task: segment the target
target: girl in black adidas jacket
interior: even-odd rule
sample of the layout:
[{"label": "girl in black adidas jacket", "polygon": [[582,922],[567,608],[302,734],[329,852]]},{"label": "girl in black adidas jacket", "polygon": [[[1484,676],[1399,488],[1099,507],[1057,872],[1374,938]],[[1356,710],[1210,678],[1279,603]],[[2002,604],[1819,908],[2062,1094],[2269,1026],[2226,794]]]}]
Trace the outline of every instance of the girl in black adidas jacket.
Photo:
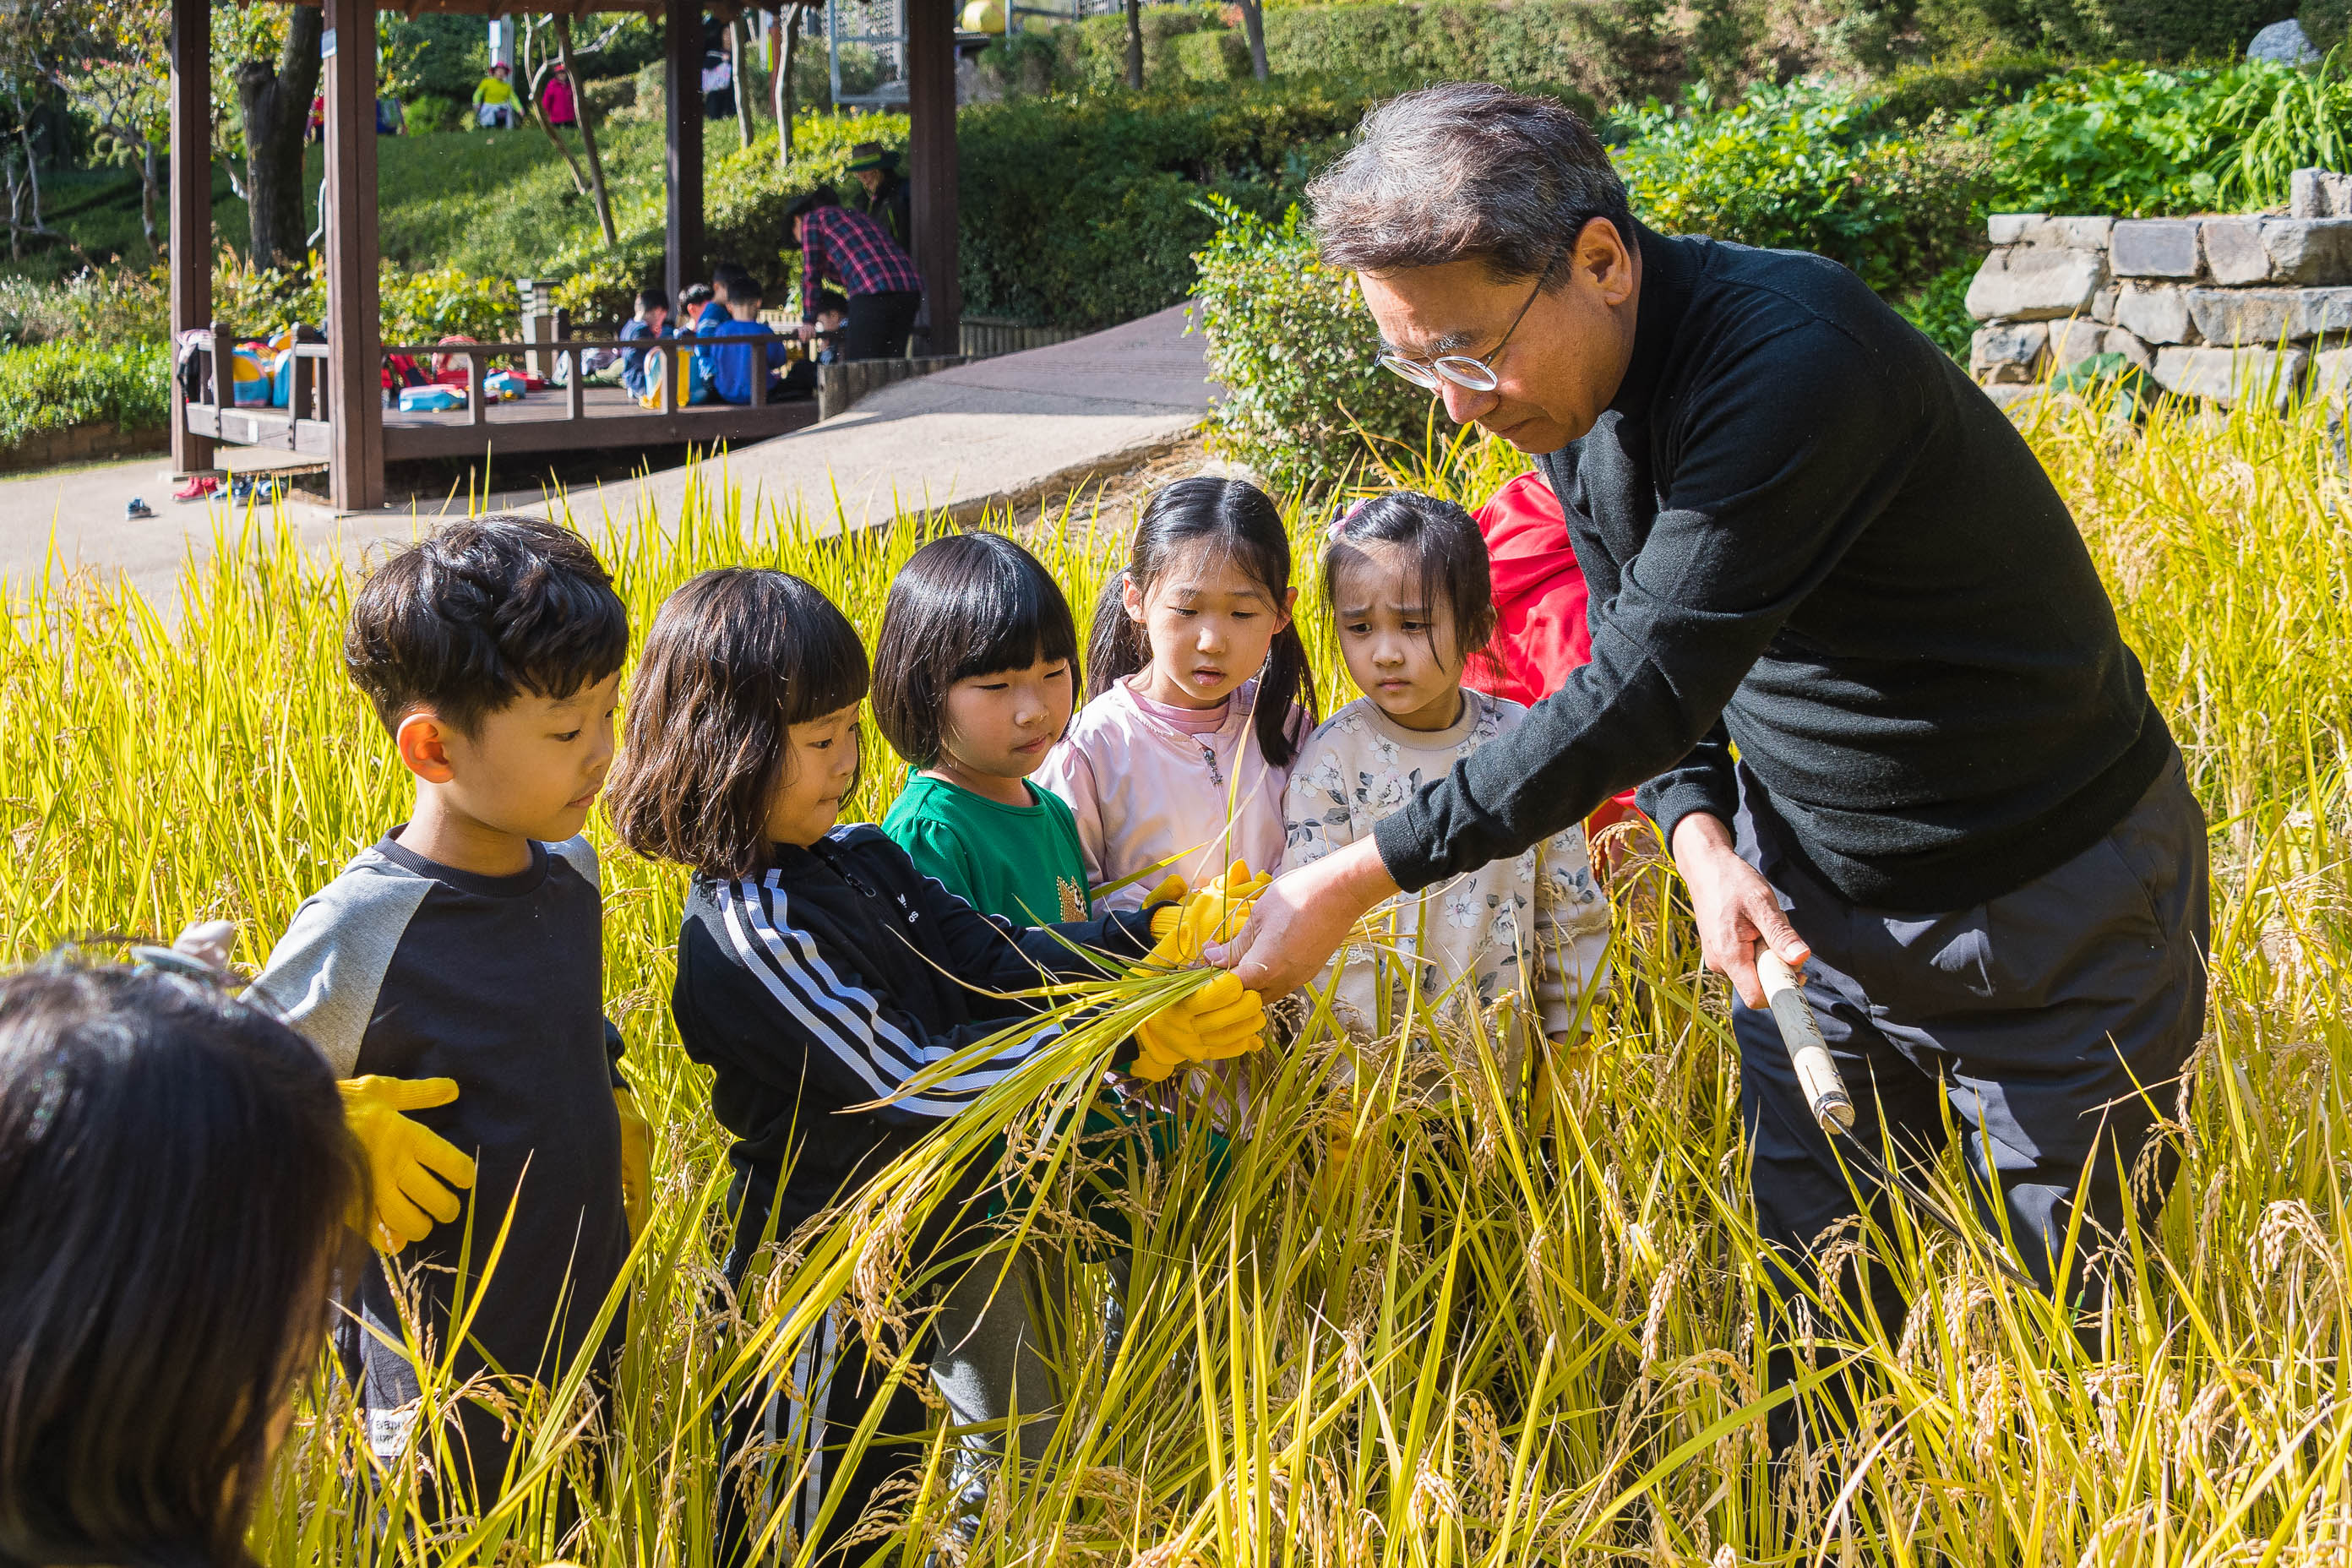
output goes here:
[{"label": "girl in black adidas jacket", "polygon": [[[869,825],[835,826],[857,774],[858,710],[867,685],[866,656],[852,626],[814,586],[782,572],[729,568],[692,579],[659,610],[631,687],[626,737],[606,802],[621,836],[639,852],[694,868],[679,942],[673,1008],[685,1049],[714,1070],[713,1111],[731,1134],[738,1215],[728,1275],[738,1283],[763,1237],[780,1237],[851,1192],[1054,1037],[1052,1025],[971,1071],[894,1104],[842,1114],[892,1094],[922,1069],[1003,1028],[1024,1006],[985,994],[1034,989],[1044,976],[1100,974],[1078,948],[1140,957],[1152,946],[1149,910],[1028,931],[980,913],[917,870],[903,850]],[[982,1297],[966,1310],[950,1291],[934,1374],[962,1425],[1017,1398],[1033,1414],[1053,1404],[1013,1290],[987,1300],[996,1271],[977,1268]],[[730,1449],[755,1436],[819,1452],[855,1426],[877,1383],[853,1325],[835,1313],[772,1396],[737,1414]],[[787,1510],[797,1535],[835,1538],[855,1521],[870,1489],[908,1455],[871,1452],[821,1525],[817,1517],[829,1480],[818,1468]],[[722,1562],[746,1555],[734,1466],[722,1501]],[[902,1388],[880,1432],[919,1436],[926,1426],[919,1400]]]}]

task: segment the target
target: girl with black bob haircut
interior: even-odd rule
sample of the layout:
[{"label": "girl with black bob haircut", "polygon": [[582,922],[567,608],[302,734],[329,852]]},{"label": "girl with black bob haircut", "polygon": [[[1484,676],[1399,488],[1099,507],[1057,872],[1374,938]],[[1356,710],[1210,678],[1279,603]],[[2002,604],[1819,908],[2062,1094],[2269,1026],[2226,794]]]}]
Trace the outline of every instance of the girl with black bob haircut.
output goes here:
[{"label": "girl with black bob haircut", "polygon": [[1155,493],[1135,528],[1127,569],[1106,585],[1096,605],[1087,653],[1087,702],[1039,777],[1074,809],[1093,885],[1110,888],[1109,907],[1133,907],[1162,866],[1197,889],[1237,859],[1262,870],[1278,859],[1283,844],[1281,802],[1288,769],[1315,719],[1315,689],[1305,649],[1293,623],[1292,549],[1280,510],[1263,490],[1238,479],[1196,476]]},{"label": "girl with black bob haircut", "polygon": [[365,1183],[331,1074],[317,1051],[284,1025],[201,980],[52,959],[0,978],[0,1562],[12,1565],[102,1563],[125,1568],[251,1568],[243,1538],[290,1417],[290,1399],[327,1340],[330,1281]]},{"label": "girl with black bob haircut", "polygon": [[[1047,1025],[947,1082],[894,1100],[922,1070],[1035,1013],[1029,993],[1051,977],[1099,977],[1089,951],[1142,958],[1155,946],[1147,913],[1037,928],[984,916],[927,876],[877,827],[838,820],[856,784],[858,718],[868,670],[853,626],[814,586],[781,572],[736,568],[703,573],[673,595],[656,615],[635,674],[623,748],[607,796],[614,825],[633,848],[692,868],[678,942],[672,1011],[687,1054],[713,1069],[712,1112],[732,1136],[734,1237],[726,1274],[740,1287],[761,1248],[856,1192],[901,1153],[1056,1037]],[[773,1439],[816,1431],[845,1446],[877,1397],[892,1399],[862,1457],[834,1450],[812,1459],[809,1484],[791,1486],[788,1526],[822,1558],[859,1520],[869,1499],[929,1426],[919,1397],[887,1378],[887,1355],[870,1354],[854,1321],[840,1312],[795,1352],[793,1368],[729,1415],[719,1560],[741,1563],[752,1552],[743,1496],[801,1461]],[[1055,1392],[1013,1285],[1000,1293],[992,1260],[947,1288],[932,1373],[960,1426],[1002,1426],[1015,1388],[1024,1415],[1047,1415]],[[1258,1001],[1226,973],[1159,1016],[1217,1049],[1257,1037],[1264,1022]],[[760,1462],[736,1462],[760,1433],[772,1451]],[[1047,1422],[1026,1428],[1024,1447],[1048,1436]],[[839,1500],[820,1529],[819,1511],[828,1492]]]},{"label": "girl with black bob haircut", "polygon": [[915,772],[881,826],[921,870],[981,910],[1024,925],[1084,920],[1090,911],[1085,863],[1074,817],[1066,803],[1029,781],[1066,730],[1073,711],[1078,670],[1076,636],[1067,602],[1045,568],[1020,544],[1000,534],[979,532],[939,539],[918,550],[892,582],[877,637],[874,700],[877,725]]}]

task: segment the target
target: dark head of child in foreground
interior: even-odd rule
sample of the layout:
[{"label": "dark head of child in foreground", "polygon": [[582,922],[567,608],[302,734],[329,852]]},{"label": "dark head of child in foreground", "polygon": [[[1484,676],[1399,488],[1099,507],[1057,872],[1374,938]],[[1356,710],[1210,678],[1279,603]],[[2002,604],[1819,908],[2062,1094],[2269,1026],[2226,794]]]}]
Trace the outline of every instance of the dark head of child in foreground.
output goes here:
[{"label": "dark head of child in foreground", "polygon": [[[253,987],[321,1053],[339,1080],[376,1185],[375,1237],[417,1270],[425,1331],[445,1348],[460,1291],[478,1293],[466,1345],[454,1354],[460,1379],[488,1364],[515,1378],[550,1379],[583,1352],[614,1350],[618,1330],[593,1347],[587,1334],[629,1251],[631,1214],[644,1214],[644,1126],[615,1071],[619,1039],[603,1016],[601,902],[596,856],[579,833],[610,768],[618,673],[627,640],[626,613],[597,557],[575,533],[539,519],[496,515],[451,524],[383,564],[356,595],[344,658],[415,783],[413,810],[299,909]],[[373,1259],[353,1281],[350,1345],[375,1453],[387,1460],[405,1444],[419,1378],[403,1352],[399,1304],[385,1270]],[[495,1485],[506,1443],[499,1417],[470,1405],[464,1413],[476,1486]],[[511,1210],[511,1223],[490,1278],[488,1260]],[[472,1184],[470,1216],[456,1192]]]},{"label": "dark head of child in foreground", "polygon": [[328,1289],[346,1216],[364,1183],[331,1077],[315,1052],[285,1026],[204,983],[165,974],[50,961],[0,978],[0,1563],[247,1566],[242,1538],[289,1420],[292,1390],[317,1363],[328,1321]]}]

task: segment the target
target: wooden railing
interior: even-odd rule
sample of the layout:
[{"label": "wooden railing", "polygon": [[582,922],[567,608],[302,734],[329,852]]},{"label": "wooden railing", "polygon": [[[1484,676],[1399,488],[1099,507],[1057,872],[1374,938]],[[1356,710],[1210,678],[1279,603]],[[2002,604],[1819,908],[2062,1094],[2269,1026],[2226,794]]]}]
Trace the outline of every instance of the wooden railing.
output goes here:
[{"label": "wooden railing", "polygon": [[[662,357],[660,415],[672,416],[680,411],[681,356],[698,350],[737,346],[764,361],[768,345],[776,340],[747,337],[705,339],[669,337],[656,339],[569,338],[543,341],[384,344],[383,355],[462,357],[466,361],[468,425],[488,424],[488,400],[483,396],[484,360],[543,356],[543,362],[562,362],[566,423],[585,418],[581,354],[591,350],[636,351]],[[326,377],[316,373],[316,363],[329,357],[329,344],[297,343],[286,407],[290,417],[327,421],[331,417]],[[215,321],[208,327],[204,346],[212,358],[215,405],[226,409],[234,405],[234,354],[238,340],[224,322]],[[768,365],[762,363],[750,378],[749,403],[751,407],[768,406]]]}]

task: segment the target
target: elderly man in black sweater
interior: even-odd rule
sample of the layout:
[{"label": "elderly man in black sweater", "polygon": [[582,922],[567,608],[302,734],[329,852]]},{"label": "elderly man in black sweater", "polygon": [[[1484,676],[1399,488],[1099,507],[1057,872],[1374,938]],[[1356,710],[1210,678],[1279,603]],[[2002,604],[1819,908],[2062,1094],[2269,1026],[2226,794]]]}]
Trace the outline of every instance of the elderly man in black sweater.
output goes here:
[{"label": "elderly man in black sweater", "polygon": [[[1427,785],[1367,841],[1277,881],[1230,958],[1249,983],[1279,992],[1305,981],[1377,900],[1525,849],[1636,781],[1691,891],[1707,965],[1733,981],[1757,1215],[1798,1287],[1813,1243],[1855,1200],[1794,1079],[1757,980],[1759,943],[1801,968],[1874,1150],[1884,1123],[1900,1147],[1941,1144],[1947,1100],[1984,1188],[1982,1211],[2047,1279],[2079,1205],[2086,1251],[2121,1235],[2138,1200],[2158,1202],[2171,1166],[2131,1179],[2153,1122],[2202,1029],[2209,911],[2204,818],[2069,512],[2020,436],[1952,362],[1839,266],[1818,257],[1656,235],[1634,221],[1602,148],[1572,112],[1488,86],[1448,85],[1400,98],[1367,119],[1360,144],[1310,188],[1325,259],[1356,272],[1393,369],[1536,458],[1558,494],[1590,592],[1592,660],[1516,729]],[[1881,1282],[1879,1309],[1899,1323],[1902,1300]],[[2077,1257],[2070,1290],[2097,1285]]]}]

